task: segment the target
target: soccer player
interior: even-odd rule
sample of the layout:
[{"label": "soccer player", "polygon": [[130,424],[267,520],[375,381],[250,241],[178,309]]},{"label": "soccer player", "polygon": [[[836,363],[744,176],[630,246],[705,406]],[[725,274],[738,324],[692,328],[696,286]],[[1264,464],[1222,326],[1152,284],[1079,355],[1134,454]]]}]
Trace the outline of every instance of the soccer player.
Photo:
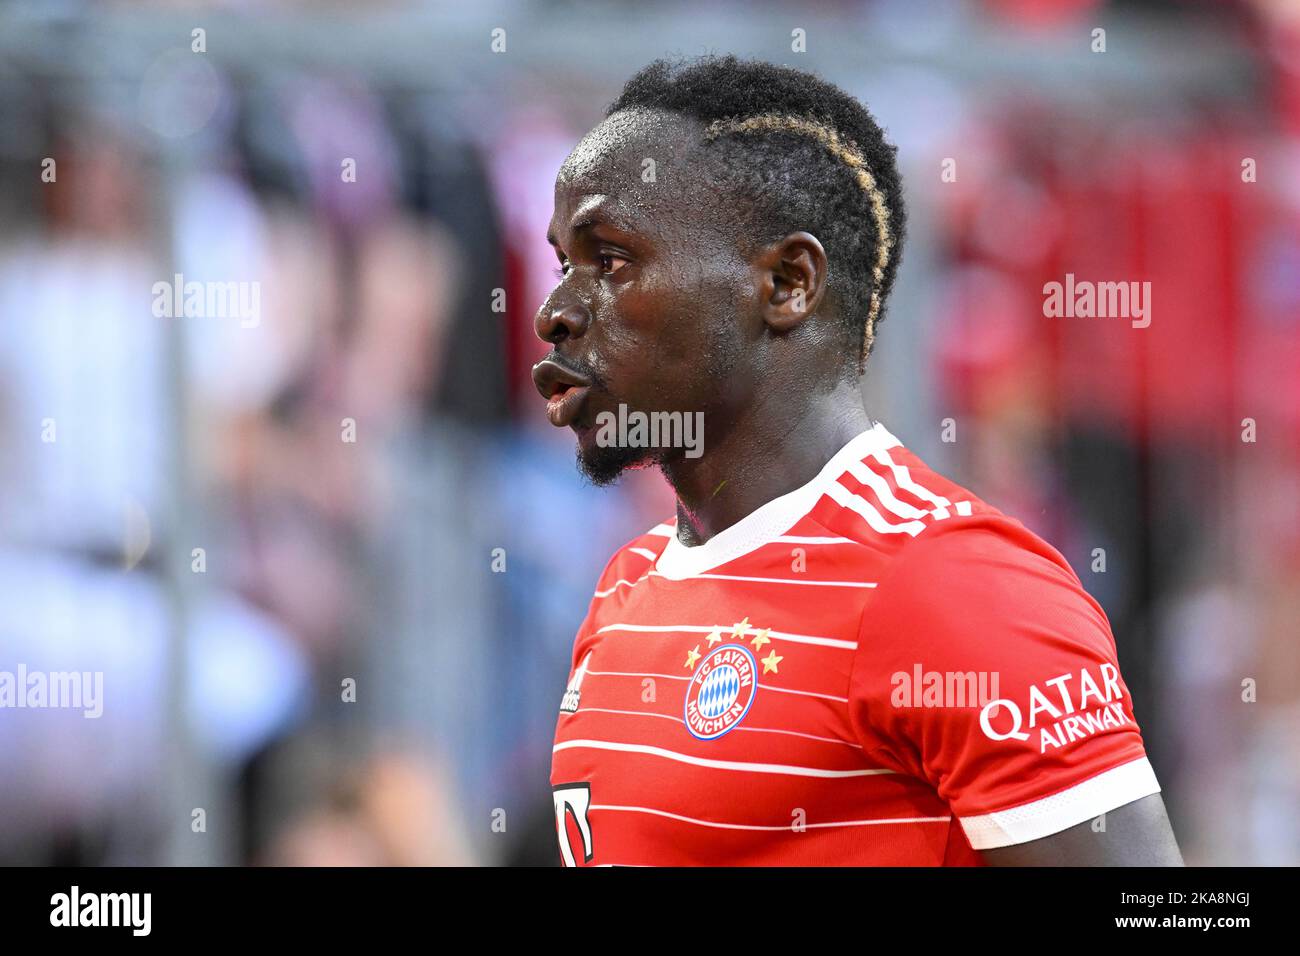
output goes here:
[{"label": "soccer player", "polygon": [[807,73],[759,62],[710,57],[676,65],[657,61],[636,74],[559,170],[549,236],[561,264],[559,283],[535,316],[536,332],[554,348],[532,371],[552,424],[575,431],[580,469],[601,485],[633,466],[658,465],[676,492],[676,516],[627,544],[608,561],[578,634],[556,728],[552,778],[560,856],[566,865],[782,865],[1181,864],[1104,613],[1059,553],[1019,523],[932,470],[866,411],[860,385],[900,260],[905,219],[894,149],[866,109],[846,92]]}]

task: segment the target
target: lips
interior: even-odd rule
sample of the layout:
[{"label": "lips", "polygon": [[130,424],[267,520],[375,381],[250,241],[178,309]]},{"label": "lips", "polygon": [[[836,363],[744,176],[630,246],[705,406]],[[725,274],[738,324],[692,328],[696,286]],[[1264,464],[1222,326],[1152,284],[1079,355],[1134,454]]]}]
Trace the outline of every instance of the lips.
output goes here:
[{"label": "lips", "polygon": [[547,416],[553,426],[562,427],[572,424],[578,417],[583,402],[591,388],[590,380],[563,364],[556,356],[552,354],[532,368],[533,379],[540,394],[547,399]]},{"label": "lips", "polygon": [[548,401],[547,408],[547,417],[555,427],[564,427],[575,422],[579,414],[582,403],[589,391],[589,385],[580,387],[567,387],[553,395]]}]

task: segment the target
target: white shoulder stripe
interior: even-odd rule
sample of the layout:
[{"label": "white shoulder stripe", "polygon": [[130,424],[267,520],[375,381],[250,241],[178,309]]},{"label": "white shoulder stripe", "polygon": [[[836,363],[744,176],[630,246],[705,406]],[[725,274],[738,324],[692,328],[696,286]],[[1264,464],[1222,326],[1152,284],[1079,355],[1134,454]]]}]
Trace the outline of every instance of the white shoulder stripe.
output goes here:
[{"label": "white shoulder stripe", "polygon": [[871,488],[883,506],[894,515],[906,519],[924,519],[929,513],[906,503],[897,497],[884,479],[861,462],[851,462],[847,470],[855,479]]},{"label": "white shoulder stripe", "polygon": [[[854,478],[870,487],[885,508],[896,516],[911,519],[933,518],[940,521],[951,516],[948,507],[953,507],[958,516],[969,516],[973,513],[971,501],[960,501],[953,504],[946,499],[926,492],[927,500],[945,502],[930,510],[923,510],[904,502],[895,495],[885,480],[861,462],[855,462],[849,466],[848,471]],[[899,473],[906,475],[907,469],[902,466],[892,465],[897,477]],[[913,483],[913,487],[917,489],[913,495],[925,491]]]},{"label": "white shoulder stripe", "polygon": [[925,529],[925,524],[917,519],[898,524],[887,522],[876,508],[860,496],[851,492],[843,485],[836,481],[827,486],[826,494],[838,504],[853,511],[863,518],[872,529],[880,533],[903,533],[915,536]]},{"label": "white shoulder stripe", "polygon": [[871,457],[891,470],[899,487],[937,506],[938,510],[944,512],[935,516],[941,518],[947,517],[946,508],[951,506],[951,502],[943,496],[933,493],[919,485],[913,480],[907,467],[894,462],[887,449],[882,449],[872,452]]}]

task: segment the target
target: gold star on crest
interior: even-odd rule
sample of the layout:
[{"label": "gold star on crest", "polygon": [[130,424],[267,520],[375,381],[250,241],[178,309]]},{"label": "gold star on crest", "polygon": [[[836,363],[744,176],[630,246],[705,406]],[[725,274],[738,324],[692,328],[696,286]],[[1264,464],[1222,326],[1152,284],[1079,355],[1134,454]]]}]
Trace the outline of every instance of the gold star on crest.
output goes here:
[{"label": "gold star on crest", "polygon": [[763,674],[772,673],[778,673],[778,665],[784,658],[775,654],[775,649],[772,649],[768,657],[761,661],[764,667]]},{"label": "gold star on crest", "polygon": [[702,655],[698,652],[698,644],[696,647],[689,651],[684,667],[692,670],[698,660]]},{"label": "gold star on crest", "polygon": [[715,628],[709,635],[707,639],[709,646],[711,647],[716,643],[720,642],[723,638],[722,637],[720,628]]},{"label": "gold star on crest", "polygon": [[749,620],[747,616],[741,621],[736,623],[733,627],[731,637],[738,639],[742,639],[749,626]]},{"label": "gold star on crest", "polygon": [[769,636],[770,632],[770,628],[764,628],[762,631],[758,632],[751,642],[756,650],[760,650],[764,644],[771,643]]}]

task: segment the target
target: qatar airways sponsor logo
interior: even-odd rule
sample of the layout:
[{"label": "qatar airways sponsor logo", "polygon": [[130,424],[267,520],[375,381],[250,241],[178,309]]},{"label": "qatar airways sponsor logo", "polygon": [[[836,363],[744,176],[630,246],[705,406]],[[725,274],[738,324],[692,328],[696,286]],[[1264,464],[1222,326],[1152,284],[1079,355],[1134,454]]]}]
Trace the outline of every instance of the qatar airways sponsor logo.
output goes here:
[{"label": "qatar airways sponsor logo", "polygon": [[1058,676],[1039,684],[1029,685],[1026,708],[1011,698],[1000,698],[989,702],[980,711],[980,727],[989,740],[1001,741],[1011,739],[1026,741],[1037,731],[1040,755],[1050,747],[1060,748],[1110,727],[1119,727],[1132,722],[1124,711],[1118,671],[1113,664],[1100,663],[1101,685],[1087,668]]}]

